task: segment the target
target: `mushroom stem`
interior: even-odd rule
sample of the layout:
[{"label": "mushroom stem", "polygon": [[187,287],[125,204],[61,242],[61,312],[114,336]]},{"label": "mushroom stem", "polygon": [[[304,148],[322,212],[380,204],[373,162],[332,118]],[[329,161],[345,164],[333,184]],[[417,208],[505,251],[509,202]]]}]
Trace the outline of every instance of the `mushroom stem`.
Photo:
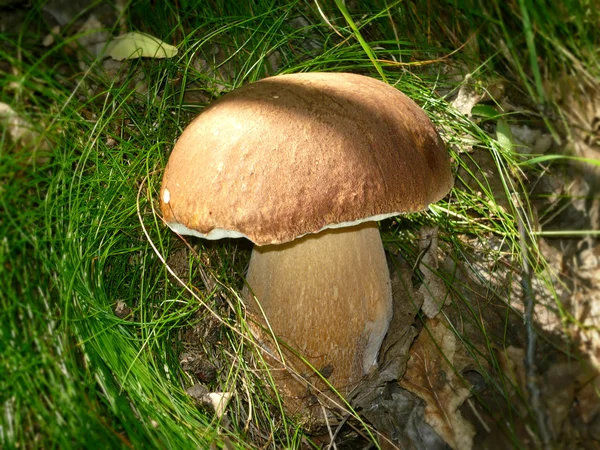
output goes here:
[{"label": "mushroom stem", "polygon": [[[347,395],[376,364],[378,352],[387,330],[392,313],[391,285],[384,250],[376,222],[365,222],[352,227],[325,230],[317,234],[310,234],[285,244],[254,247],[247,276],[247,281],[253,295],[245,288],[244,296],[249,312],[262,327],[271,329],[278,338],[301,355],[327,379],[343,395]],[[290,372],[275,371],[274,379],[286,401],[287,409],[293,413],[305,412],[311,397],[307,382],[293,377]],[[291,352],[282,347],[285,363],[320,388],[325,387],[306,365]],[[270,356],[280,361],[276,348],[267,334],[254,327],[253,332]]]}]

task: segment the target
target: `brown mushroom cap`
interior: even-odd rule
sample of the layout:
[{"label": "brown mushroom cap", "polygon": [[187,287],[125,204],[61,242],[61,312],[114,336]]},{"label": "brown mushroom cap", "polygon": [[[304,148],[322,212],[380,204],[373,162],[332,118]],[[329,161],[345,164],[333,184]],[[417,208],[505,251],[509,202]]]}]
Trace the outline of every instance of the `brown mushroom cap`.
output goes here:
[{"label": "brown mushroom cap", "polygon": [[448,153],[428,117],[413,101],[396,89],[372,78],[348,73],[300,73],[267,78],[232,91],[208,107],[183,132],[170,156],[161,188],[161,206],[165,220],[175,232],[213,239],[228,237],[247,237],[258,245],[284,243],[309,233],[422,210],[445,195],[453,184]]}]

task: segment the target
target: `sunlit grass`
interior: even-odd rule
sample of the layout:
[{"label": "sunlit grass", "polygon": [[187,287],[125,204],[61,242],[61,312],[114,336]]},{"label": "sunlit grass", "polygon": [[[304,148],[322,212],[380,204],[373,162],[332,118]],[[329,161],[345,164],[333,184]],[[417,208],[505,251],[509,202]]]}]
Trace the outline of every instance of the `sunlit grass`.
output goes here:
[{"label": "sunlit grass", "polygon": [[[13,69],[4,75],[1,101],[10,105],[39,133],[36,144],[50,146],[32,156],[33,145],[15,144],[5,126],[0,137],[0,338],[0,441],[3,447],[119,447],[204,448],[211,446],[298,448],[310,441],[299,424],[284,416],[281,400],[272,394],[268,373],[244,325],[245,311],[239,300],[250,247],[238,242],[212,243],[190,240],[184,277],[179,282],[168,269],[170,256],[183,245],[163,223],[154,203],[167,158],[179,133],[203,107],[223,92],[273,74],[306,71],[353,71],[386,80],[416,100],[440,127],[454,159],[458,182],[450,196],[426,213],[397,219],[383,237],[387,247],[400,250],[408,262],[417,260],[416,235],[421,225],[439,225],[442,251],[478,276],[477,257],[518,267],[523,254],[517,216],[522,221],[531,244],[529,259],[535,275],[553,293],[553,281],[535,243],[539,231],[532,220],[527,188],[519,172],[550,159],[526,159],[499,144],[496,137],[452,109],[435,89],[455,86],[445,77],[444,65],[470,64],[477,55],[450,55],[480,28],[476,13],[443,25],[446,12],[424,16],[418,12],[429,3],[365,2],[359,12],[344,8],[344,2],[319,2],[320,12],[312,2],[204,2],[201,7],[187,0],[176,8],[169,2],[138,2],[124,13],[129,27],[158,36],[180,49],[172,60],[131,60],[108,77],[98,61],[87,60],[70,34],[47,49],[39,44],[47,31],[37,9],[30,11],[20,34],[3,36],[8,44],[0,53]],[[495,26],[489,34],[479,32],[485,74],[513,75],[535,103],[546,99],[539,73],[561,69],[597,71],[597,54],[563,37],[562,23],[544,21],[523,2],[511,10],[492,6],[487,17]],[[217,377],[209,382],[213,391],[234,392],[227,419],[221,422],[194,404],[184,391],[195,381],[179,366],[183,333],[206,322],[214,320],[214,342],[202,343],[205,358],[217,367]],[[475,360],[486,360],[481,370],[488,384],[495,387],[498,402],[510,415],[511,407],[493,344],[498,341],[467,300],[469,287],[447,278],[459,316],[479,330],[483,347],[462,335]],[[560,53],[545,66],[519,52],[531,48],[532,33],[543,38],[537,54],[545,55],[560,40]],[[472,152],[485,152],[494,166],[501,191],[489,181]],[[584,13],[569,22],[586,33],[587,45],[595,41]],[[490,43],[499,36],[506,42],[507,58],[492,52]],[[119,301],[131,308],[131,315],[120,318],[114,311]],[[509,32],[528,11],[521,36]],[[504,430],[518,446],[512,426],[502,424]],[[491,235],[503,245],[492,249],[486,242]],[[481,276],[480,281],[493,291],[498,287]]]}]

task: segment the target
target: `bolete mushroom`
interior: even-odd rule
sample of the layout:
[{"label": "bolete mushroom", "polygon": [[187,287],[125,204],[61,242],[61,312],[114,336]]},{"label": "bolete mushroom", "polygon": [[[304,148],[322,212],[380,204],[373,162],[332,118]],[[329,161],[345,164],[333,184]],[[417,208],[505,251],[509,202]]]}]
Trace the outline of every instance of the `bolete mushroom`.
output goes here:
[{"label": "bolete mushroom", "polygon": [[[347,395],[376,364],[378,352],[392,316],[391,283],[377,221],[396,215],[419,211],[446,195],[453,183],[449,155],[429,118],[413,101],[393,87],[369,77],[345,73],[300,73],[267,78],[231,91],[205,109],[182,133],[168,161],[161,189],[161,207],[165,220],[174,232],[210,239],[245,236],[255,244],[247,275],[247,287],[243,295],[250,316],[283,341],[277,346],[258,326],[253,329],[273,364],[282,357],[294,371],[272,371],[290,412],[305,414],[313,401],[314,386],[325,388],[302,361],[303,357],[343,395]],[[309,377],[310,384],[296,375]]]}]

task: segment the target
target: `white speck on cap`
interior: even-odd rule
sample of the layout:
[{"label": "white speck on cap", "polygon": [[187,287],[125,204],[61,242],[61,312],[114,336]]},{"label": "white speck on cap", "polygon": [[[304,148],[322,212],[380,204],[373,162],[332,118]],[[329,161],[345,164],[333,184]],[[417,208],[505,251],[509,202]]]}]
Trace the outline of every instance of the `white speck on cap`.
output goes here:
[{"label": "white speck on cap", "polygon": [[170,193],[168,189],[164,189],[163,194],[163,200],[165,204],[168,204],[170,200]]}]

